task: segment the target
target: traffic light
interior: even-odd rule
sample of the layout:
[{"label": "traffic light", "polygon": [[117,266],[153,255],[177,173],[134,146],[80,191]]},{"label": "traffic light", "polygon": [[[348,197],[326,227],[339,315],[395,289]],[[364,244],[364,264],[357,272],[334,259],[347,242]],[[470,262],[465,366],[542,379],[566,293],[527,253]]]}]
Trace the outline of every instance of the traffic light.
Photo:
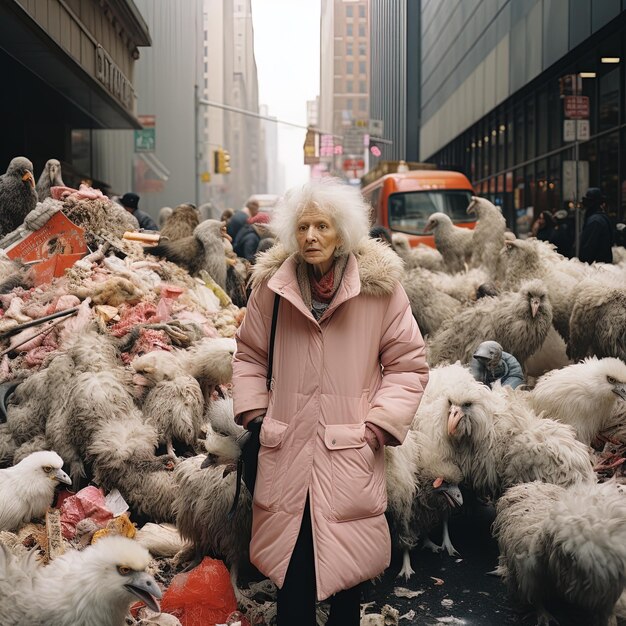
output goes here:
[{"label": "traffic light", "polygon": [[218,149],[214,151],[214,172],[217,174],[228,174],[231,172],[230,163],[230,156],[228,151],[222,148],[218,148]]}]

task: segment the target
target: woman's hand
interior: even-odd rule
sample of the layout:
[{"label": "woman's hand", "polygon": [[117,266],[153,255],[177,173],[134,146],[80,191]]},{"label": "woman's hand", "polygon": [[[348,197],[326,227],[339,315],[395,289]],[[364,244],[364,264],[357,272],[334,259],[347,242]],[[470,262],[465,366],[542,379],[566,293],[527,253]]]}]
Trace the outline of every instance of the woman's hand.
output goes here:
[{"label": "woman's hand", "polygon": [[367,443],[374,452],[378,451],[380,448],[380,443],[374,431],[370,427],[366,425],[365,432],[365,438]]}]

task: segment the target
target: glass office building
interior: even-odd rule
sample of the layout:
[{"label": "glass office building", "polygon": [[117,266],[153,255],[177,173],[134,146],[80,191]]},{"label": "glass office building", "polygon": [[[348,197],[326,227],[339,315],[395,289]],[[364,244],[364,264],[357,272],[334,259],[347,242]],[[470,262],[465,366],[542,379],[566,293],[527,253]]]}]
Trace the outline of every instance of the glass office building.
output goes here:
[{"label": "glass office building", "polygon": [[616,221],[626,220],[626,97],[624,64],[626,53],[626,0],[422,0],[421,160],[435,162],[442,168],[460,169],[471,179],[478,193],[501,205],[509,226],[522,235],[534,216],[544,209],[571,209],[589,186],[601,187],[607,198],[610,216]]}]

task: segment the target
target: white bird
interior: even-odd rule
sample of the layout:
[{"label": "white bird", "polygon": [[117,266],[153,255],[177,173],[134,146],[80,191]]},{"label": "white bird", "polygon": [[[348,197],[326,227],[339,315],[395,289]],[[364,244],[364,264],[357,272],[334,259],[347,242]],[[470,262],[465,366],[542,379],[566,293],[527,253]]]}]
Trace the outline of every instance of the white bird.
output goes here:
[{"label": "white bird", "polygon": [[544,416],[573,426],[580,441],[589,445],[599,433],[612,425],[612,413],[618,402],[626,399],[626,363],[616,358],[600,358],[590,357],[579,363],[568,366],[560,370],[553,370],[540,378],[530,395],[530,401],[536,413],[543,412]]},{"label": "white bird", "polygon": [[494,530],[500,549],[500,564],[497,571],[502,574],[514,595],[523,602],[534,606],[539,616],[539,624],[546,626],[554,619],[550,613],[554,602],[564,603],[571,614],[560,623],[605,626],[615,622],[611,619],[617,601],[624,590],[626,571],[626,500],[615,483],[575,485],[566,489],[556,485],[534,482],[516,486],[508,490],[498,502]]},{"label": "white bird", "polygon": [[494,279],[498,278],[497,274],[499,254],[504,244],[504,234],[506,230],[506,221],[500,209],[485,198],[473,196],[466,213],[475,213],[478,218],[472,237],[472,267],[484,266]]},{"label": "white bird", "polygon": [[146,570],[151,559],[149,551],[132,540],[122,537],[108,536],[82,551],[70,550],[44,567],[36,564],[34,559],[35,551],[18,561],[4,546],[0,545],[0,603],[2,607],[1,624],[7,626],[122,626],[131,604],[138,599],[157,612],[159,608],[155,598],[162,598],[162,593],[155,580]]},{"label": "white bird", "polygon": [[52,503],[56,486],[60,483],[71,485],[71,481],[68,475],[62,470],[63,461],[59,455],[51,451],[39,451],[31,454],[16,465],[6,469],[0,470],[0,530],[13,530],[35,518],[43,516]]},{"label": "white bird", "polygon": [[432,214],[429,218],[424,228],[425,233],[433,232],[436,248],[442,255],[446,269],[452,273],[464,270],[471,255],[472,237],[472,231],[468,229],[455,226],[449,216],[443,213],[436,212]]}]

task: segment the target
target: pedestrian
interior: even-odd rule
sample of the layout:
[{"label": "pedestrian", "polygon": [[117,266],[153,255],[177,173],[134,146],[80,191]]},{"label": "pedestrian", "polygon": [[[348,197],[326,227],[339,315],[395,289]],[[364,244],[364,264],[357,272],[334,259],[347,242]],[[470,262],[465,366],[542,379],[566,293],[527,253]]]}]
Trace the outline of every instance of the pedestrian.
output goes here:
[{"label": "pedestrian", "polygon": [[489,340],[481,343],[474,353],[470,365],[470,371],[476,380],[490,387],[498,380],[503,386],[508,386],[515,388],[524,383],[524,378],[523,371],[519,362],[513,355],[503,351],[502,347],[498,342]]},{"label": "pedestrian", "polygon": [[580,236],[579,259],[588,263],[599,262],[612,263],[613,226],[606,212],[606,199],[599,188],[592,187],[588,189],[582,200],[582,204],[586,209],[582,232]]},{"label": "pedestrian", "polygon": [[[315,600],[330,598],[329,626],[359,626],[360,584],[380,574],[390,564],[390,535],[385,517],[386,501],[384,446],[403,443],[429,378],[424,343],[401,284],[402,262],[389,247],[368,238],[368,208],[357,190],[328,178],[290,190],[273,213],[272,223],[280,245],[259,259],[253,271],[253,289],[244,321],[238,332],[233,371],[234,410],[237,422],[248,428],[261,422],[258,468],[253,501],[253,530],[250,548],[251,561],[278,586],[277,617],[279,626],[315,626]],[[270,326],[275,301],[278,305],[271,385],[266,386]]]},{"label": "pedestrian", "polygon": [[573,249],[575,241],[574,233],[575,229],[574,220],[564,208],[554,213],[554,219],[555,225],[551,236],[549,240],[556,248],[557,252],[567,258],[573,257]]},{"label": "pedestrian", "polygon": [[542,211],[531,227],[531,234],[538,239],[544,241],[549,241],[549,240],[553,233],[554,225],[554,220],[550,211]]},{"label": "pedestrian", "polygon": [[261,212],[257,212],[253,217],[248,218],[246,223],[240,228],[233,242],[233,249],[239,257],[247,260],[251,263],[254,263],[258,245],[263,235],[268,234],[265,225],[269,224],[270,218],[269,214]]},{"label": "pedestrian", "polygon": [[121,205],[129,212],[133,214],[138,221],[141,229],[148,230],[158,231],[159,229],[157,225],[149,215],[138,208],[138,204],[141,197],[136,194],[131,192],[127,192],[120,199]]}]

